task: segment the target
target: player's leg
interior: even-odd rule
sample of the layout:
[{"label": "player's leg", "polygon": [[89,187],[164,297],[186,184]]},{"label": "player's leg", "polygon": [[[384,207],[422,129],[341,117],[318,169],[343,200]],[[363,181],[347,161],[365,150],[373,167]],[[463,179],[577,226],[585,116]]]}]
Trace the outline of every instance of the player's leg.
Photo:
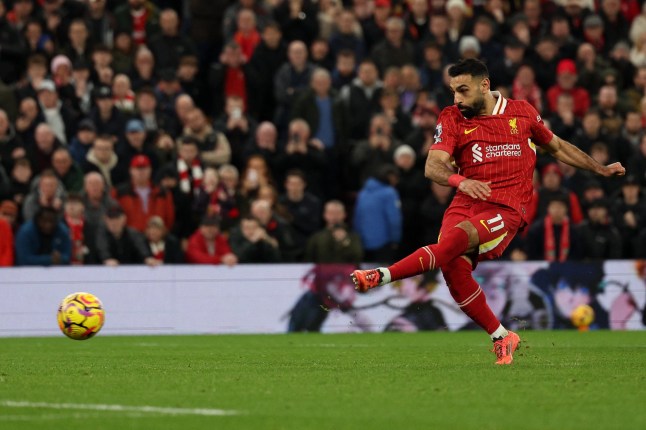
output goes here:
[{"label": "player's leg", "polygon": [[[474,265],[466,258],[460,257],[441,267],[442,271],[452,296],[460,307],[469,317],[486,331],[494,342],[494,348],[497,358],[496,364],[510,364],[513,360],[513,353],[520,343],[520,339],[516,333],[506,330],[488,306],[484,292],[473,278],[472,273]],[[503,207],[492,206],[486,209],[468,221],[476,230],[479,238],[479,243],[476,254],[478,261],[495,259],[499,257],[514,237],[522,223],[520,216],[513,210]]]},{"label": "player's leg", "polygon": [[355,270],[351,276],[358,290],[363,291],[389,283],[393,281],[410,277],[438,268],[460,256],[476,250],[479,242],[477,230],[469,223],[463,221],[469,218],[463,207],[450,207],[445,214],[442,225],[440,239],[437,244],[422,247],[390,266],[366,270]]}]

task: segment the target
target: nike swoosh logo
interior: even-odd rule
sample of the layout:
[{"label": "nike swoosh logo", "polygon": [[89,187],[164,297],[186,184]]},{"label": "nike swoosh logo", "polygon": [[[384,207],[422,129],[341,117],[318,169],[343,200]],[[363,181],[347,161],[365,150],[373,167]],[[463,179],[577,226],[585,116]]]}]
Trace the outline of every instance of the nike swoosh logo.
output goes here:
[{"label": "nike swoosh logo", "polygon": [[490,231],[490,230],[485,221],[486,220],[480,220],[480,222],[485,228],[489,233]]},{"label": "nike swoosh logo", "polygon": [[467,135],[471,133],[476,130],[479,126],[477,126],[473,128],[468,130],[465,129],[464,132],[465,135]]}]

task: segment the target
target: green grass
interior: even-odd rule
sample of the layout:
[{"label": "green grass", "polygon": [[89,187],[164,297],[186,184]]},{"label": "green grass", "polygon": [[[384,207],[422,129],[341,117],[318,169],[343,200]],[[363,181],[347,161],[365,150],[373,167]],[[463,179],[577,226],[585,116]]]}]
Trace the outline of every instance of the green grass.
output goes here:
[{"label": "green grass", "polygon": [[[1,339],[0,348],[0,428],[4,430],[23,429],[244,429],[513,429],[642,429],[646,427],[646,332],[522,332],[523,343],[512,366],[494,366],[488,338],[479,332],[398,334],[238,336],[98,337],[82,343],[61,338]],[[7,407],[7,401],[226,409],[240,411],[238,416],[163,415],[158,413]]]}]

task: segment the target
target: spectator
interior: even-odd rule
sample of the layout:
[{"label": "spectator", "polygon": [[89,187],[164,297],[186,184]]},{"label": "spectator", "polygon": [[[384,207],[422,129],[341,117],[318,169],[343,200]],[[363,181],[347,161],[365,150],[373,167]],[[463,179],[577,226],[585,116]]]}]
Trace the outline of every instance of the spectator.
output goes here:
[{"label": "spectator", "polygon": [[252,216],[248,215],[241,218],[238,226],[231,231],[230,240],[231,248],[237,257],[239,263],[274,263],[282,261],[277,240],[269,236],[258,220]]},{"label": "spectator", "polygon": [[7,171],[10,171],[13,165],[13,160],[22,154],[23,157],[26,153],[21,140],[17,135],[15,129],[8,116],[5,110],[0,109],[0,166],[4,167]]},{"label": "spectator", "polygon": [[151,256],[161,264],[182,264],[184,260],[179,240],[175,236],[168,232],[162,219],[157,216],[153,216],[148,221],[145,232],[146,240]]},{"label": "spectator", "polygon": [[430,192],[426,196],[420,205],[420,222],[421,226],[420,243],[429,243],[438,242],[441,224],[444,213],[448,207],[453,197],[453,188],[448,186],[444,186],[431,181],[430,186]]},{"label": "spectator", "polygon": [[566,93],[571,95],[575,103],[574,112],[577,117],[582,118],[588,110],[590,106],[590,98],[588,92],[583,88],[576,86],[577,76],[577,69],[574,61],[567,59],[559,61],[556,73],[557,83],[547,91],[548,106],[550,111],[556,112],[557,108],[557,101],[560,94]]},{"label": "spectator", "polygon": [[350,229],[346,223],[346,212],[345,207],[341,201],[337,200],[330,200],[325,204],[323,212],[323,217],[325,224],[324,228],[314,233],[308,240],[304,257],[304,261],[318,263],[351,263],[358,264],[362,261],[363,255],[363,249],[359,235]]},{"label": "spectator", "polygon": [[122,4],[114,10],[115,28],[116,32],[124,31],[132,35],[133,41],[138,45],[143,45],[153,39],[159,32],[159,10],[151,1],[145,0],[128,0],[128,4]]},{"label": "spectator", "polygon": [[42,208],[50,208],[56,211],[62,210],[66,195],[64,187],[52,170],[44,170],[39,177],[34,180],[34,189],[26,198],[22,208],[24,220],[31,220],[37,212]]},{"label": "spectator", "polygon": [[284,178],[287,172],[294,168],[298,168],[305,172],[307,183],[311,185],[309,191],[313,194],[319,197],[323,195],[323,184],[321,183],[325,173],[327,159],[325,153],[324,146],[321,141],[315,138],[311,138],[311,132],[309,127],[305,121],[300,119],[295,119],[289,123],[289,136],[283,153],[279,154],[276,158],[276,168],[275,173],[279,181]]},{"label": "spectator", "polygon": [[413,129],[410,115],[402,109],[399,93],[393,89],[385,88],[381,95],[380,103],[381,111],[388,119],[390,121],[394,137],[400,140],[404,139],[411,133]]},{"label": "spectator", "polygon": [[112,37],[114,34],[114,17],[111,11],[106,8],[107,0],[94,0],[88,2],[88,21],[90,25],[90,39],[92,44],[98,44],[109,45],[112,41]]},{"label": "spectator", "polygon": [[7,20],[5,14],[6,10],[4,2],[0,2],[0,40],[2,40],[2,55],[0,58],[0,82],[10,83],[18,81],[21,71],[21,67],[27,54],[27,48],[21,36],[12,26]]},{"label": "spectator", "polygon": [[80,166],[84,166],[86,162],[86,158],[97,136],[96,127],[90,119],[83,119],[78,125],[76,136],[72,138],[69,146],[69,150],[74,162]]},{"label": "spectator", "polygon": [[397,170],[392,164],[384,164],[378,169],[377,174],[368,178],[358,195],[354,212],[353,226],[360,236],[365,253],[364,256],[367,261],[395,261],[397,254],[397,249],[400,244],[402,236],[402,222],[401,203],[397,191],[394,187],[397,180]]},{"label": "spectator", "polygon": [[133,90],[137,91],[143,88],[154,88],[157,83],[157,79],[155,75],[155,62],[153,53],[145,46],[141,45],[137,49],[134,56],[132,69],[129,72]]},{"label": "spectator", "polygon": [[90,61],[91,59],[92,42],[90,38],[90,33],[86,21],[83,19],[75,19],[70,24],[68,30],[68,42],[61,51],[69,60],[70,72],[71,70],[71,64],[78,60]]},{"label": "spectator", "polygon": [[568,200],[561,197],[556,197],[547,204],[547,214],[539,219],[531,225],[525,241],[526,247],[525,251],[528,259],[533,260],[544,260],[548,262],[561,262],[575,260],[581,257],[581,242],[576,231],[571,224],[568,215]]},{"label": "spectator", "polygon": [[274,81],[274,77],[279,68],[287,61],[286,48],[282,40],[282,32],[279,26],[275,23],[270,23],[262,30],[262,40],[257,46],[249,62],[247,71],[249,78],[249,85],[248,110],[260,121],[265,121],[274,119],[275,96],[273,89]]},{"label": "spectator", "polygon": [[26,147],[29,145],[33,145],[35,141],[35,132],[36,128],[39,124],[39,114],[38,105],[34,98],[28,97],[21,100],[19,107],[19,115],[15,123],[16,129],[18,136]]},{"label": "spectator", "polygon": [[298,253],[296,242],[293,231],[287,222],[281,217],[273,212],[270,201],[263,199],[256,199],[251,202],[250,215],[257,219],[260,223],[261,227],[266,231],[268,236],[272,239],[271,242],[277,243],[283,262],[294,262]]},{"label": "spectator", "polygon": [[424,177],[423,172],[415,167],[416,157],[415,151],[408,145],[401,145],[394,151],[393,161],[397,169],[398,175],[398,180],[396,187],[398,193],[401,201],[402,225],[402,238],[399,252],[401,256],[407,255],[420,247],[420,238],[422,226],[417,219],[420,212],[422,202],[419,196],[424,196],[428,187],[426,178]]},{"label": "spectator", "polygon": [[238,263],[238,259],[236,255],[232,253],[227,239],[220,231],[220,221],[218,217],[213,215],[207,215],[202,220],[198,229],[189,239],[188,246],[186,252],[186,259],[188,263],[199,264],[215,264],[213,265],[225,264],[232,267]]},{"label": "spectator", "polygon": [[[374,3],[374,10],[372,16],[369,16],[362,20],[361,24],[366,46],[366,51],[369,52],[380,42],[384,39],[386,25],[391,13],[391,0],[376,0]],[[433,28],[431,24],[431,29]]]},{"label": "spectator", "polygon": [[[602,56],[598,55],[591,43],[582,43],[578,48],[576,57],[578,68],[578,78],[577,82],[580,87],[586,88],[589,92],[589,94],[596,94],[603,83],[602,71],[606,70],[609,66]],[[639,100],[635,100],[635,106],[638,106]]]},{"label": "spectator", "polygon": [[354,15],[352,11],[346,9],[341,11],[336,19],[337,23],[337,27],[336,31],[329,40],[331,55],[336,59],[341,52],[348,50],[353,53],[356,60],[361,61],[366,53],[364,41],[356,31],[357,27],[357,23]]},{"label": "spectator", "polygon": [[[175,218],[179,224],[176,225],[175,232],[182,238],[188,237],[197,227],[198,218],[194,215],[197,200],[201,193],[207,185],[205,182],[205,173],[199,155],[199,151],[197,142],[194,138],[188,137],[184,137],[179,140],[179,149],[177,158],[173,163],[172,167],[178,179],[178,186],[173,196],[176,217]],[[210,197],[210,192],[208,197],[205,197],[207,204]],[[216,177],[216,181],[215,185],[217,186],[217,173],[215,173]]]},{"label": "spectator", "polygon": [[355,55],[352,51],[346,50],[342,50],[337,54],[335,67],[332,71],[332,87],[339,92],[345,85],[351,85],[356,76],[356,60]]},{"label": "spectator", "polygon": [[128,116],[134,113],[135,109],[135,94],[132,90],[130,78],[124,74],[117,74],[114,78],[112,86],[112,91],[115,107],[121,112]]},{"label": "spectator", "polygon": [[244,152],[249,142],[253,137],[256,126],[256,121],[246,112],[243,99],[237,96],[230,96],[226,98],[224,112],[216,121],[214,127],[217,132],[223,133],[230,145],[231,149],[231,163],[237,166],[242,166],[244,162]]},{"label": "spectator", "polygon": [[[558,55],[558,42],[551,36],[545,36],[538,40],[534,48],[536,55],[532,63],[533,69],[536,74],[536,81],[542,91],[547,91],[555,85],[555,77],[559,80],[559,75],[566,74],[576,74],[576,68],[566,59],[564,65],[559,68],[560,62]],[[573,88],[577,78],[566,77],[560,79],[564,81]],[[558,68],[561,73],[556,73]],[[585,97],[581,102],[582,104],[585,100]],[[557,89],[552,92],[559,92]],[[555,94],[554,98],[559,94]]]},{"label": "spectator", "polygon": [[601,55],[608,54],[612,45],[609,45],[604,38],[604,24],[602,19],[597,14],[589,14],[583,21],[583,40],[593,45],[597,53]]},{"label": "spectator", "polygon": [[549,117],[551,128],[555,134],[567,141],[571,141],[577,131],[581,129],[581,120],[575,116],[574,109],[575,102],[571,95],[567,93],[563,93],[558,96],[557,101],[556,111],[553,115]]},{"label": "spectator", "polygon": [[632,174],[636,176],[637,180],[642,187],[646,187],[646,134],[641,136],[640,142],[637,153],[632,157],[628,164],[627,171],[632,172]]},{"label": "spectator", "polygon": [[181,86],[175,69],[161,69],[158,73],[159,79],[154,90],[159,108],[162,113],[166,115],[172,115],[174,111],[177,98],[182,95],[183,91]]},{"label": "spectator", "polygon": [[646,219],[646,198],[637,179],[633,174],[626,176],[619,193],[612,204],[613,211],[612,218],[614,225],[618,229],[622,239],[623,247],[622,258],[635,258],[638,245],[636,240],[638,237]]},{"label": "spectator", "polygon": [[280,3],[273,11],[274,17],[283,29],[285,38],[288,42],[297,41],[302,41],[309,46],[318,34],[319,30],[315,3],[310,0],[301,0],[303,1],[284,2]]},{"label": "spectator", "polygon": [[10,267],[14,265],[14,240],[12,227],[5,217],[3,213],[0,212],[0,267]]},{"label": "spectator", "polygon": [[175,134],[178,129],[178,125],[175,118],[164,113],[158,108],[157,100],[154,91],[149,87],[145,87],[136,92],[135,104],[135,108],[138,116],[143,122],[147,134],[155,136],[165,132]]},{"label": "spectator", "polygon": [[15,201],[11,200],[5,200],[0,203],[0,218],[2,218],[10,224],[12,231],[15,231],[17,227],[17,223],[19,215],[19,208]]},{"label": "spectator", "polygon": [[[473,27],[473,35],[478,41],[480,48],[480,58],[489,64],[496,64],[503,56],[503,48],[500,43],[496,40],[496,28],[497,24],[490,15],[483,14],[476,18]],[[488,2],[484,5],[491,4],[491,2]]]},{"label": "spectator", "polygon": [[148,142],[145,127],[142,121],[138,119],[132,119],[127,122],[125,129],[125,139],[124,144],[119,147],[118,152],[118,161],[121,165],[120,168],[123,169],[128,166],[133,158],[140,155],[145,155],[150,160],[153,172],[156,172],[159,164],[154,150]]},{"label": "spectator", "polygon": [[400,18],[392,17],[387,20],[385,30],[385,39],[375,45],[371,52],[371,56],[381,73],[384,73],[387,68],[394,66],[400,67],[406,64],[414,63],[414,49],[412,43],[408,40],[404,38],[405,28],[404,21]]},{"label": "spectator", "polygon": [[19,158],[15,160],[11,173],[10,182],[10,196],[12,200],[21,205],[23,204],[27,196],[30,192],[30,184],[33,174],[33,172],[29,160],[25,158]]},{"label": "spectator", "polygon": [[261,38],[256,26],[256,18],[254,12],[248,9],[243,9],[238,12],[237,19],[237,30],[233,36],[233,40],[240,46],[245,62],[248,62],[251,58],[257,46],[260,42]]},{"label": "spectator", "polygon": [[57,140],[56,136],[49,125],[45,123],[40,123],[36,128],[34,136],[35,144],[27,151],[35,173],[38,174],[43,171],[52,167],[52,156],[55,150],[61,147],[61,142]]},{"label": "spectator", "polygon": [[83,186],[83,173],[79,166],[74,162],[68,149],[64,147],[61,147],[54,151],[52,158],[52,168],[67,192],[77,193],[80,192]]},{"label": "spectator", "polygon": [[[234,95],[242,98],[246,106],[250,94],[251,80],[247,74],[247,67],[240,46],[234,42],[229,42],[223,49],[218,62],[211,66],[208,79],[211,92],[213,97],[209,104],[208,113],[214,115],[222,111],[225,97]],[[262,73],[266,73],[265,69]]]},{"label": "spectator", "polygon": [[144,231],[149,218],[156,215],[162,218],[167,229],[172,229],[175,219],[175,209],[171,193],[154,185],[151,181],[152,168],[150,159],[145,155],[137,155],[130,161],[130,182],[119,185],[113,192],[113,196],[117,201],[126,215],[128,226],[140,232]]},{"label": "spectator", "polygon": [[220,167],[218,170],[220,181],[216,195],[216,201],[212,200],[212,204],[217,203],[221,217],[221,226],[223,231],[228,231],[239,221],[244,203],[244,198],[241,194],[239,187],[239,171],[235,166],[226,164]]},{"label": "spectator", "polygon": [[381,95],[383,85],[379,78],[378,70],[375,64],[372,60],[363,60],[359,66],[358,77],[354,80],[350,86],[347,86],[342,89],[341,96],[346,105],[346,110],[352,114],[349,120],[349,137],[352,139],[363,139],[367,133],[372,115],[379,111]]},{"label": "spectator", "polygon": [[622,240],[618,230],[610,223],[608,205],[605,200],[601,199],[593,202],[588,207],[588,218],[581,223],[577,228],[577,235],[583,242],[581,247],[582,253],[581,258],[589,260],[597,260],[620,259],[623,251]]},{"label": "spectator", "polygon": [[70,195],[65,202],[63,216],[63,220],[68,229],[70,237],[71,245],[70,264],[74,265],[91,264],[95,263],[94,254],[97,225],[93,225],[86,220],[84,203],[80,196],[76,195]]},{"label": "spectator", "polygon": [[384,114],[377,114],[372,118],[368,138],[358,143],[352,153],[351,164],[354,168],[355,176],[360,180],[361,187],[369,177],[375,176],[382,166],[392,163],[394,152],[402,143],[392,136],[392,128],[390,120]]},{"label": "spectator", "polygon": [[244,154],[245,161],[253,155],[259,155],[266,160],[270,166],[274,166],[275,162],[274,161],[278,153],[277,141],[278,137],[278,132],[274,124],[268,121],[264,121],[258,125],[255,131],[255,139],[248,142]]},{"label": "spectator", "polygon": [[87,153],[85,166],[82,168],[86,172],[99,172],[103,177],[108,187],[111,188],[128,180],[127,172],[124,163],[119,163],[119,158],[115,152],[114,147],[114,139],[108,135],[99,135],[95,140],[91,150]]},{"label": "spectator", "polygon": [[90,118],[96,126],[97,133],[112,136],[114,140],[122,138],[125,129],[126,117],[115,106],[112,91],[110,87],[105,85],[99,85],[94,90],[95,107],[90,114]]},{"label": "spectator", "polygon": [[190,55],[196,55],[197,51],[192,41],[184,35],[180,34],[179,17],[174,9],[163,9],[159,16],[159,24],[161,28],[161,32],[151,38],[147,44],[154,56],[156,66],[160,69],[177,69],[181,56]]},{"label": "spectator", "polygon": [[293,169],[287,172],[285,179],[285,193],[279,197],[278,202],[286,208],[291,218],[290,224],[294,233],[294,238],[297,251],[296,259],[301,261],[304,254],[306,245],[309,238],[313,234],[320,228],[321,206],[321,202],[319,198],[309,192],[306,191],[307,183],[304,172],[299,169]]},{"label": "spectator", "polygon": [[160,264],[159,261],[153,258],[148,248],[143,234],[132,228],[126,226],[126,215],[119,205],[107,209],[104,219],[103,226],[100,227],[97,233],[96,241],[98,261],[104,265],[109,266],[113,266],[133,264],[146,264],[150,266],[156,266]]},{"label": "spectator", "polygon": [[84,180],[84,185],[82,195],[82,200],[84,207],[84,217],[85,221],[96,229],[103,222],[103,218],[108,208],[117,205],[116,201],[110,197],[110,194],[106,188],[106,184],[103,176],[97,172],[90,172],[85,175]]},{"label": "spectator", "polygon": [[211,96],[208,92],[208,85],[199,75],[199,60],[196,55],[187,54],[179,58],[179,63],[176,74],[179,82],[182,93],[190,95],[195,102],[200,108],[205,109],[210,105],[208,100]]},{"label": "spectator", "polygon": [[286,125],[288,120],[292,114],[292,105],[302,91],[307,88],[310,83],[311,75],[314,70],[314,66],[308,62],[307,46],[302,41],[295,41],[289,44],[287,56],[288,56],[288,62],[284,63],[276,73],[274,79],[274,93],[277,104],[275,123],[279,130],[283,129]]},{"label": "spectator", "polygon": [[40,82],[37,95],[41,112],[44,122],[48,124],[58,140],[63,143],[67,143],[75,133],[75,129],[76,115],[67,105],[61,102],[58,95],[56,87],[53,81],[46,79]]},{"label": "spectator", "polygon": [[193,108],[187,115],[187,125],[184,129],[184,135],[195,139],[198,143],[202,161],[206,166],[213,167],[218,167],[231,161],[231,147],[225,135],[219,131],[215,131],[213,127],[209,124],[203,112],[197,108]]},{"label": "spectator", "polygon": [[560,199],[567,202],[568,210],[572,224],[577,226],[583,219],[583,215],[578,198],[575,194],[562,186],[562,173],[556,163],[552,163],[545,166],[542,170],[542,180],[540,189],[535,195],[530,208],[528,208],[528,219],[530,223],[536,218],[541,219],[547,215],[547,209],[551,201],[555,199]]},{"label": "spectator", "polygon": [[32,219],[26,222],[19,229],[15,239],[16,247],[16,266],[41,266],[66,265],[70,263],[71,249],[71,243],[68,230],[64,223],[59,220],[59,214],[53,207],[40,207]]}]

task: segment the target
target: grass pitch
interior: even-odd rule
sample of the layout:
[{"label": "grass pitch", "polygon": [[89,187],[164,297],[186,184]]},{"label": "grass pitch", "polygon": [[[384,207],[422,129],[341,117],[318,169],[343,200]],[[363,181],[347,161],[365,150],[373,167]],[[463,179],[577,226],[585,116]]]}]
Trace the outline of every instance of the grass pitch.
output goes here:
[{"label": "grass pitch", "polygon": [[[646,332],[520,332],[523,342],[511,367],[495,367],[489,339],[480,332],[393,334],[238,336],[98,337],[82,343],[61,338],[2,339],[0,345],[0,428],[4,430],[23,429],[280,429],[563,429],[642,429],[646,427],[645,389],[646,383]],[[220,410],[235,415],[215,415]]]}]

